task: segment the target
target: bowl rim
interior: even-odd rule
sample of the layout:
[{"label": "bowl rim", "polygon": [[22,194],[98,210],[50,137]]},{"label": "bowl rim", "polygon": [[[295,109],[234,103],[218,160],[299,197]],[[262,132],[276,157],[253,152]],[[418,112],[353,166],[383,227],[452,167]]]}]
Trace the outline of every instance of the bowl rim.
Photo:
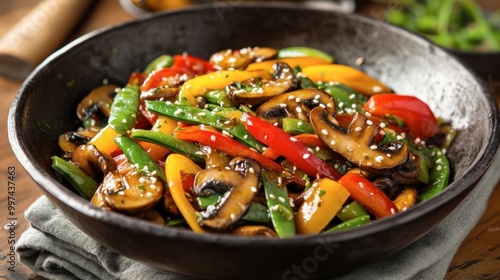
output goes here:
[{"label": "bowl rim", "polygon": [[[269,246],[282,247],[299,242],[305,246],[318,244],[318,239],[325,239],[329,242],[342,242],[355,239],[384,231],[391,227],[408,223],[421,216],[426,215],[462,193],[475,184],[487,170],[499,148],[500,138],[499,110],[493,97],[484,84],[472,70],[461,61],[444,49],[431,43],[426,39],[402,28],[387,23],[383,21],[356,14],[345,14],[313,8],[306,9],[314,12],[321,12],[370,24],[382,25],[391,32],[395,32],[402,37],[411,38],[436,47],[436,51],[443,52],[458,62],[477,83],[481,92],[485,95],[491,114],[491,135],[482,151],[483,156],[475,160],[461,179],[451,183],[445,190],[429,201],[417,205],[404,212],[391,217],[375,221],[370,225],[346,231],[319,235],[299,235],[292,238],[272,239],[261,237],[243,238],[236,236],[224,234],[198,234],[188,230],[165,227],[124,215],[119,213],[106,211],[93,206],[54,178],[52,174],[44,171],[39,163],[32,162],[18,131],[21,115],[16,112],[22,111],[22,105],[26,99],[26,91],[31,85],[31,81],[36,79],[48,67],[59,60],[66,52],[83,44],[90,40],[104,36],[110,32],[175,14],[186,13],[192,13],[213,8],[212,4],[201,4],[190,7],[152,14],[144,17],[98,29],[76,39],[52,54],[33,70],[22,84],[16,95],[8,114],[8,135],[12,150],[21,164],[36,183],[46,192],[65,203],[69,207],[83,215],[108,223],[115,227],[121,227],[150,234],[162,238],[180,238],[190,242],[197,242],[216,244],[220,246]],[[269,9],[305,9],[298,4],[288,3],[239,3],[234,9],[252,9],[256,8]]]}]

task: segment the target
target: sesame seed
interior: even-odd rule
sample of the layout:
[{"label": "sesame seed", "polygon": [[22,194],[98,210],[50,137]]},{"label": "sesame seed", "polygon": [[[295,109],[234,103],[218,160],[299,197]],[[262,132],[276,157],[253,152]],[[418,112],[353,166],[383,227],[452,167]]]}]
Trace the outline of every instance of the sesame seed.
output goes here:
[{"label": "sesame seed", "polygon": [[326,129],[322,129],[321,132],[322,134],[327,135],[328,135],[328,131]]},{"label": "sesame seed", "polygon": [[211,135],[210,137],[211,141],[215,142],[216,140],[216,136],[215,135]]},{"label": "sesame seed", "polygon": [[369,125],[373,125],[373,122],[371,120],[367,120],[366,124],[367,123]]},{"label": "sesame seed", "polygon": [[392,151],[396,150],[396,147],[392,146],[391,145],[388,149]]},{"label": "sesame seed", "polygon": [[373,86],[372,89],[373,92],[378,93],[382,92],[382,87],[378,86]]},{"label": "sesame seed", "polygon": [[382,123],[384,122],[380,123],[380,127],[382,128],[385,128],[386,127],[386,123]]},{"label": "sesame seed", "polygon": [[122,196],[125,195],[124,191],[119,191],[118,194]]},{"label": "sesame seed", "polygon": [[291,207],[294,207],[295,206],[294,201],[290,196],[289,199],[289,203]]},{"label": "sesame seed", "polygon": [[303,123],[300,121],[296,124],[299,126],[302,126]]},{"label": "sesame seed", "polygon": [[150,187],[150,189],[155,190],[156,188],[157,187],[153,184],[151,184]]},{"label": "sesame seed", "polygon": [[280,197],[278,198],[280,202],[285,203],[286,201],[287,200],[283,197]]},{"label": "sesame seed", "polygon": [[206,116],[206,113],[204,112],[200,112],[199,114],[198,112],[198,116]]},{"label": "sesame seed", "polygon": [[436,168],[437,171],[441,171],[442,169],[442,165],[438,165]]},{"label": "sesame seed", "polygon": [[351,94],[349,97],[349,99],[353,99],[357,96],[355,94]]},{"label": "sesame seed", "polygon": [[304,160],[305,159],[308,159],[310,156],[311,155],[307,153],[303,155]]},{"label": "sesame seed", "polygon": [[126,119],[122,119],[122,123],[127,123],[127,120]]},{"label": "sesame seed", "polygon": [[392,214],[396,214],[396,210],[393,208],[391,208],[391,212]]},{"label": "sesame seed", "polygon": [[285,103],[281,103],[278,105],[282,108],[286,108],[287,106],[287,104]]},{"label": "sesame seed", "polygon": [[272,194],[269,194],[269,196],[271,199],[275,199],[276,198],[274,194],[270,193]]},{"label": "sesame seed", "polygon": [[300,107],[296,107],[296,111],[299,113],[303,112],[302,111],[302,109]]},{"label": "sesame seed", "polygon": [[235,220],[236,219],[236,215],[233,213],[231,213],[230,216],[231,220]]},{"label": "sesame seed", "polygon": [[330,143],[332,146],[336,145],[336,142],[333,140],[332,139]]},{"label": "sesame seed", "polygon": [[253,186],[252,185],[251,190],[252,192],[256,193],[257,192],[257,188]]},{"label": "sesame seed", "polygon": [[378,161],[376,162],[381,163],[383,159],[383,156],[377,156],[376,158],[375,156],[375,161]]},{"label": "sesame seed", "polygon": [[147,192],[146,195],[146,197],[153,197],[153,194],[151,192]]},{"label": "sesame seed", "polygon": [[357,131],[361,131],[363,129],[361,127],[357,127],[353,130]]},{"label": "sesame seed", "polygon": [[280,210],[279,209],[279,205],[277,204],[273,206],[272,205],[271,210],[276,211]]},{"label": "sesame seed", "polygon": [[253,174],[254,172],[255,174],[255,172],[254,168],[250,167],[249,170],[249,172]]},{"label": "sesame seed", "polygon": [[297,142],[298,140],[294,137],[290,137],[290,140],[293,142]]},{"label": "sesame seed", "polygon": [[379,147],[376,145],[372,145],[371,144],[370,149],[375,150]]}]

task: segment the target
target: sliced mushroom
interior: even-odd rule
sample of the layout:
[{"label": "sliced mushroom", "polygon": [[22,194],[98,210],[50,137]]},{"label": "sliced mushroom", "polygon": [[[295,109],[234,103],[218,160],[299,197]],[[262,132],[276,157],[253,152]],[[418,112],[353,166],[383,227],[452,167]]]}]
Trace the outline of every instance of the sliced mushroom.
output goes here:
[{"label": "sliced mushroom", "polygon": [[101,112],[105,117],[109,117],[110,113],[111,105],[113,101],[113,97],[115,94],[115,90],[118,86],[110,84],[101,86],[93,90],[86,96],[81,100],[77,107],[77,115],[79,119],[83,121],[87,120],[91,120],[91,125],[98,126],[100,125],[100,118],[97,113]]},{"label": "sliced mushroom", "polygon": [[85,145],[80,145],[75,149],[71,158],[71,161],[78,167],[90,176],[100,182],[103,174],[105,177],[108,173],[116,171],[117,167],[115,161],[109,156],[100,152],[94,145],[87,144]]},{"label": "sliced mushroom", "polygon": [[215,168],[205,169],[197,173],[194,184],[193,188],[193,192],[198,196],[204,196],[215,193],[224,193],[230,190],[235,186],[240,184],[244,181],[244,177],[238,172],[234,170],[229,170],[224,168]]},{"label": "sliced mushroom", "polygon": [[210,57],[210,61],[216,69],[221,70],[228,69],[226,70],[240,69],[244,69],[248,65],[253,62],[258,62],[269,59],[272,59],[276,57],[278,53],[278,50],[272,48],[262,47],[255,47],[253,48],[245,48],[238,50],[234,51],[230,49],[225,50],[215,53]]},{"label": "sliced mushroom", "polygon": [[74,131],[70,131],[60,135],[58,139],[58,144],[60,148],[64,153],[63,157],[69,160],[72,156],[74,151],[78,146],[87,144],[97,133],[97,131],[89,130],[81,131],[76,132]]},{"label": "sliced mushroom", "polygon": [[335,104],[331,95],[322,90],[316,89],[301,89],[276,96],[260,106],[256,111],[256,115],[271,122],[280,124],[283,117],[298,119],[309,122],[309,112],[314,108],[319,106],[325,108],[329,115],[335,113]]},{"label": "sliced mushroom", "polygon": [[386,177],[379,177],[375,179],[374,178],[373,183],[374,185],[383,192],[391,199],[394,199],[403,189],[403,185],[401,185],[396,182],[390,178]]},{"label": "sliced mushroom", "polygon": [[132,170],[122,177],[117,171],[108,173],[100,187],[103,197],[107,205],[112,209],[116,211],[132,213],[139,213],[144,212],[152,208],[163,196],[163,192],[164,188],[163,183],[159,180],[157,176],[151,175],[145,175],[136,170]]},{"label": "sliced mushroom", "polygon": [[245,225],[247,226],[243,226],[236,228],[233,232],[233,234],[241,236],[256,236],[273,237],[277,237],[277,236],[276,232],[268,227],[260,225]]},{"label": "sliced mushroom", "polygon": [[165,188],[164,195],[164,207],[167,213],[168,213],[175,216],[181,216],[181,215],[180,211],[175,203],[169,188]]},{"label": "sliced mushroom", "polygon": [[327,110],[320,107],[316,107],[310,113],[310,121],[313,126],[316,133],[320,139],[334,151],[338,153],[362,169],[366,169],[376,173],[386,173],[393,170],[396,167],[406,162],[408,158],[408,149],[406,145],[399,141],[391,142],[381,147],[373,144],[372,140],[381,128],[379,126],[367,121],[366,117],[359,113],[355,114],[354,118],[347,129],[338,126],[337,122]]},{"label": "sliced mushroom", "polygon": [[[221,231],[225,230],[237,221],[246,211],[252,202],[258,189],[260,169],[259,164],[253,160],[246,158],[238,158],[232,159],[231,164],[233,170],[219,170],[218,175],[214,172],[213,176],[220,176],[219,182],[227,182],[228,172],[234,172],[236,175],[229,175],[231,178],[239,176],[239,179],[231,182],[232,186],[229,191],[226,192],[224,196],[218,204],[207,208],[199,221],[202,226]],[[201,189],[201,187],[194,186],[197,189]],[[216,183],[211,184],[216,185]]]},{"label": "sliced mushroom", "polygon": [[141,104],[145,102],[147,100],[158,100],[175,102],[177,99],[178,94],[180,89],[177,87],[160,86],[160,87],[147,91],[142,91],[140,95],[140,100]]},{"label": "sliced mushroom", "polygon": [[146,211],[135,216],[138,218],[144,220],[149,221],[156,224],[161,225],[165,225],[165,221],[164,219],[159,212],[153,209],[150,209]]},{"label": "sliced mushroom", "polygon": [[288,91],[293,86],[294,80],[293,70],[285,63],[277,62],[273,67],[273,79],[266,79],[262,77],[252,78],[242,82],[236,82],[229,84],[226,88],[226,92],[228,96],[234,103],[255,106],[259,105],[274,97]]}]

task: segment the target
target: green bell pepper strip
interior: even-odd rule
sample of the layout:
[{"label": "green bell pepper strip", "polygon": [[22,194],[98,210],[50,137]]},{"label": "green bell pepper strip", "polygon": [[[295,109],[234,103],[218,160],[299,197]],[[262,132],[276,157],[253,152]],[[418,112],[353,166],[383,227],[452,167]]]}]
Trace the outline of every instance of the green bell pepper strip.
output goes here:
[{"label": "green bell pepper strip", "polygon": [[202,163],[205,162],[204,158],[198,146],[190,142],[178,139],[171,135],[166,134],[158,131],[133,129],[130,135],[131,139],[140,140],[156,144],[176,153],[182,154],[194,161]]},{"label": "green bell pepper strip", "polygon": [[351,88],[345,85],[340,84],[336,85],[321,84],[317,87],[326,91],[332,96],[339,111],[345,111],[346,108],[354,109],[359,112],[363,113],[364,111],[363,106],[368,100],[364,95],[360,94]]},{"label": "green bell pepper strip", "polygon": [[315,132],[313,127],[309,122],[300,120],[299,119],[289,118],[283,118],[282,121],[282,127],[284,131],[292,135],[302,134],[306,133],[307,134],[314,134]]},{"label": "green bell pepper strip", "polygon": [[169,55],[161,55],[153,60],[146,66],[144,71],[142,73],[149,74],[154,71],[172,66],[173,62],[173,57]]},{"label": "green bell pepper strip", "polygon": [[280,238],[291,237],[295,236],[296,232],[294,220],[294,215],[290,205],[289,199],[286,187],[280,188],[271,177],[273,176],[278,177],[278,174],[265,171],[261,171],[261,178],[263,182],[267,204],[270,211],[270,215],[272,223],[277,234]]},{"label": "green bell pepper strip", "polygon": [[325,233],[335,232],[345,230],[351,229],[365,225],[370,223],[370,216],[368,215],[363,215],[347,221],[345,221],[325,231]]},{"label": "green bell pepper strip", "polygon": [[118,147],[122,150],[125,155],[127,159],[132,165],[136,165],[141,172],[148,172],[152,175],[156,175],[166,183],[166,179],[165,170],[159,166],[156,162],[154,162],[145,150],[141,147],[139,143],[130,138],[123,136],[118,136],[114,138],[114,140]]},{"label": "green bell pepper strip", "polygon": [[136,86],[127,86],[117,93],[115,97],[111,106],[110,116],[108,123],[110,127],[120,134],[127,134],[130,129],[132,128],[136,121],[136,116],[138,111],[139,105],[139,88]]},{"label": "green bell pepper strip", "polygon": [[357,218],[362,216],[369,215],[369,214],[365,209],[359,202],[355,201],[352,202],[346,205],[337,213],[337,217],[343,221],[344,222]]},{"label": "green bell pepper strip", "polygon": [[[246,212],[241,218],[241,220],[250,222],[263,223],[271,223],[271,221],[267,207],[261,204],[254,202],[252,202]],[[220,201],[223,196],[222,194],[215,193],[205,196],[200,196],[196,198],[196,200],[201,210],[205,209],[209,206],[214,204]]]},{"label": "green bell pepper strip", "polygon": [[429,178],[430,184],[422,190],[419,194],[419,201],[425,201],[435,196],[439,193],[447,186],[450,175],[450,169],[449,162],[445,154],[439,148],[435,147],[433,150],[433,155],[432,160],[434,165],[430,171]]},{"label": "green bell pepper strip", "polygon": [[167,221],[166,220],[165,226],[173,227],[186,226],[187,224],[187,222],[183,219],[175,219]]},{"label": "green bell pepper strip", "polygon": [[207,110],[206,110],[191,106],[172,104],[168,104],[162,101],[146,101],[146,108],[152,112],[170,117],[174,119],[193,124],[199,124],[208,125],[227,132],[243,143],[260,152],[263,152],[264,145],[258,141],[251,135],[250,135],[245,127],[236,121],[218,115]]},{"label": "green bell pepper strip", "polygon": [[333,57],[327,53],[320,50],[309,47],[299,46],[293,46],[291,47],[283,48],[278,51],[277,58],[298,57],[316,57],[324,59],[330,63],[334,62],[334,57]]},{"label": "green bell pepper strip", "polygon": [[52,156],[52,168],[59,174],[64,177],[77,192],[84,198],[88,200],[91,200],[99,185],[95,180],[80,169],[76,166],[65,160],[57,156]]}]

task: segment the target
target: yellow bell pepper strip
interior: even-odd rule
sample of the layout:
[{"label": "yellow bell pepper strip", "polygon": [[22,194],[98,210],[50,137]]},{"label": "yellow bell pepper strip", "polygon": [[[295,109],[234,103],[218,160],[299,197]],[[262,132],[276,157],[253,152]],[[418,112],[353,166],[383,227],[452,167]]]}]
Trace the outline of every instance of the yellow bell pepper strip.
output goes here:
[{"label": "yellow bell pepper strip", "polygon": [[246,69],[247,71],[264,70],[268,72],[272,72],[274,64],[280,62],[288,64],[292,68],[298,67],[302,68],[310,66],[321,65],[326,65],[330,63],[328,60],[322,58],[314,57],[292,57],[288,58],[285,58],[270,60],[249,64]]},{"label": "yellow bell pepper strip", "polygon": [[315,57],[324,59],[330,63],[334,63],[334,58],[330,55],[327,53],[317,49],[309,47],[299,46],[291,46],[293,47],[288,47],[280,49],[278,50],[277,58],[301,57]]},{"label": "yellow bell pepper strip", "polygon": [[274,161],[251,149],[230,137],[207,126],[193,126],[180,129],[173,132],[175,138],[187,141],[197,142],[203,145],[209,146],[217,150],[228,154],[234,157],[243,157],[250,158],[258,162],[262,168],[280,173],[285,171],[284,167],[283,167]]},{"label": "yellow bell pepper strip", "polygon": [[339,179],[341,175],[338,171],[319,158],[303,144],[286,132],[270,123],[251,114],[244,114],[245,125],[250,134],[257,139],[274,150],[278,153],[286,158],[300,170],[304,172],[308,175],[315,178],[319,175],[335,180]]},{"label": "yellow bell pepper strip", "polygon": [[68,162],[61,158],[53,155],[52,160],[52,168],[59,174],[64,177],[77,192],[84,198],[90,201],[99,186],[99,185],[95,180],[80,169],[76,166],[69,162]]},{"label": "yellow bell pepper strip", "polygon": [[416,203],[417,199],[417,193],[415,189],[416,188],[411,187],[407,186],[409,187],[405,187],[405,188],[393,201],[397,208],[399,212],[401,212],[405,211]]},{"label": "yellow bell pepper strip", "polygon": [[170,134],[165,134],[161,132],[157,131],[147,130],[137,130],[133,129],[130,135],[131,138],[137,140],[147,141],[151,143],[154,143],[171,151],[177,153],[185,155],[193,161],[203,163],[204,159],[200,151],[200,148],[194,144],[187,141],[183,141],[181,138],[177,138]]},{"label": "yellow bell pepper strip", "polygon": [[182,180],[182,173],[195,174],[202,170],[201,168],[188,158],[179,154],[169,154],[166,160],[165,169],[168,186],[173,199],[180,212],[192,230],[197,233],[207,233],[198,223],[197,212],[193,207],[186,197]]},{"label": "yellow bell pepper strip", "polygon": [[193,124],[201,124],[211,126],[227,132],[243,143],[260,152],[263,151],[264,146],[251,135],[250,135],[245,127],[236,120],[223,117],[207,110],[198,108],[193,106],[170,104],[160,101],[146,101],[146,108],[149,110],[158,114],[165,115],[177,120]]},{"label": "yellow bell pepper strip", "polygon": [[294,215],[290,205],[287,188],[279,185],[279,174],[268,171],[261,171],[261,179],[264,186],[267,205],[269,209],[272,223],[277,234],[280,238],[293,237],[296,233],[296,227],[294,221]]},{"label": "yellow bell pepper strip", "polygon": [[360,217],[360,216],[369,215],[367,211],[356,201],[353,201],[342,208],[342,209],[337,215],[338,218],[345,222],[346,221],[354,219]]},{"label": "yellow bell pepper strip", "polygon": [[349,198],[350,194],[346,188],[337,182],[327,178],[323,178],[315,182],[307,192],[304,197],[305,198],[296,215],[296,222],[297,232],[303,234],[315,234],[320,232],[325,228],[341,209],[343,205],[347,200]]},{"label": "yellow bell pepper strip", "polygon": [[377,218],[382,218],[396,214],[398,210],[392,201],[380,190],[376,186],[361,175],[356,173],[347,173],[337,181],[344,186],[349,192],[352,198],[360,203]]},{"label": "yellow bell pepper strip", "polygon": [[117,136],[114,140],[118,146],[123,152],[130,163],[137,166],[138,170],[142,172],[147,172],[157,176],[165,182],[166,180],[165,173],[163,169],[155,162],[151,158],[148,154],[137,142],[130,138],[123,136]]},{"label": "yellow bell pepper strip", "polygon": [[370,223],[370,216],[368,215],[364,215],[359,217],[358,217],[341,223],[325,231],[325,233],[335,232],[345,230],[356,228]]},{"label": "yellow bell pepper strip", "polygon": [[109,155],[111,155],[118,147],[114,141],[114,138],[120,134],[115,131],[115,130],[108,125],[107,125],[99,131],[99,133],[94,136],[89,142],[89,144],[91,144],[95,146],[100,152]]},{"label": "yellow bell pepper strip", "polygon": [[139,104],[139,88],[136,86],[127,86],[117,93],[115,97],[111,106],[111,110],[109,119],[108,123],[110,127],[120,134],[127,134],[130,129],[132,128],[136,121]]},{"label": "yellow bell pepper strip", "polygon": [[383,117],[389,115],[393,115],[403,120],[411,134],[424,140],[440,132],[440,128],[432,111],[426,103],[414,96],[395,94],[379,94],[370,97],[370,98],[364,106],[365,110],[374,116]]},{"label": "yellow bell pepper strip", "polygon": [[331,64],[329,65],[318,65],[305,67],[302,69],[302,73],[314,82],[337,82],[345,85],[353,89],[359,93],[368,95],[372,95],[380,93],[388,93],[393,91],[389,87],[359,70],[349,66],[337,64]]},{"label": "yellow bell pepper strip", "polygon": [[178,99],[181,104],[189,104],[195,106],[196,104],[196,98],[203,95],[207,90],[220,90],[225,88],[225,87],[233,82],[239,82],[247,80],[251,78],[260,77],[266,77],[270,75],[265,71],[252,71],[230,70],[223,70],[219,71],[213,72],[190,79],[183,84],[180,89]]},{"label": "yellow bell pepper strip", "polygon": [[423,190],[419,190],[419,194],[418,201],[425,201],[435,196],[439,193],[447,186],[450,175],[450,169],[449,162],[444,152],[440,148],[435,147],[432,151],[432,160],[434,165],[430,171],[429,177],[430,184],[426,186]]}]

